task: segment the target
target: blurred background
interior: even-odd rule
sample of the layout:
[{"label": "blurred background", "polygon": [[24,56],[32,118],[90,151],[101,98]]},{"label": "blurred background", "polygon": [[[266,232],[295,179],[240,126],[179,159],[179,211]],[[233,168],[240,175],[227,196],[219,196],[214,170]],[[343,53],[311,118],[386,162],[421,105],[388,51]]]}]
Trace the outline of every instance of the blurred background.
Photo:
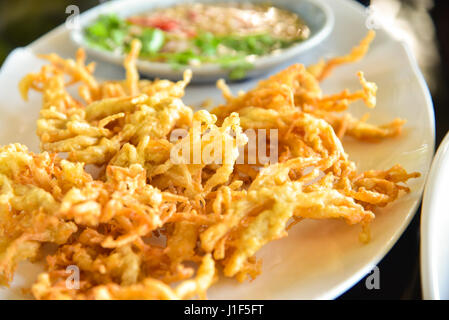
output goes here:
[{"label": "blurred background", "polygon": [[[367,7],[367,14],[372,15],[375,19],[393,30],[398,39],[407,41],[413,50],[430,88],[435,106],[437,147],[449,128],[449,68],[448,64],[449,58],[449,0],[358,0]],[[0,66],[10,51],[17,47],[25,46],[64,22],[67,17],[65,13],[66,7],[70,5],[77,5],[82,12],[104,1],[92,0],[0,0]],[[421,299],[421,289],[419,273],[419,228],[420,218],[418,213],[409,227],[395,246],[379,265],[381,282],[379,290],[366,290],[364,278],[340,299]]]}]

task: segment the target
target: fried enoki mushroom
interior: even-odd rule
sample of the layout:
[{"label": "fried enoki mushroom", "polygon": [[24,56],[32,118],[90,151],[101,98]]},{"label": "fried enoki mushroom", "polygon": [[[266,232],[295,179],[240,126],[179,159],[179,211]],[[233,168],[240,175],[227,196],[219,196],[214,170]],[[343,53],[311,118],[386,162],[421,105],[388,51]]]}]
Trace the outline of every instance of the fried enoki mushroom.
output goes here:
[{"label": "fried enoki mushroom", "polygon": [[[136,145],[145,137],[164,138],[175,128],[184,128],[191,125],[192,109],[185,106],[180,98],[184,95],[184,89],[191,77],[191,71],[185,71],[184,80],[174,83],[166,80],[140,81],[135,62],[140,49],[140,42],[133,40],[131,52],[125,62],[127,77],[126,81],[109,81],[101,84],[96,81],[92,74],[94,69],[91,65],[85,66],[83,50],[78,51],[77,60],[63,59],[54,54],[40,56],[52,63],[43,67],[39,73],[27,75],[20,83],[20,90],[25,100],[30,89],[41,91],[43,96],[42,108],[37,125],[37,133],[40,139],[42,150],[52,152],[68,152],[68,160],[101,165],[109,161],[126,142]],[[80,96],[84,99],[84,103],[71,96],[66,87],[79,82],[83,83],[79,87]],[[67,84],[64,78],[67,74],[72,78]]]},{"label": "fried enoki mushroom", "polygon": [[[224,220],[211,226],[200,236],[203,249],[208,252],[219,250],[220,254],[215,257],[223,259],[224,275],[235,276],[239,279],[245,279],[247,275],[242,272],[242,266],[267,242],[286,236],[288,221],[292,218],[328,219],[333,218],[341,218],[350,224],[361,224],[363,228],[361,238],[364,242],[369,240],[368,226],[375,216],[373,209],[395,200],[401,191],[410,191],[402,183],[420,175],[416,173],[408,174],[399,164],[386,171],[370,171],[357,175],[355,164],[350,161],[332,127],[324,121],[303,113],[298,113],[296,118],[292,113],[282,121],[294,121],[295,128],[290,131],[290,136],[295,136],[295,141],[302,141],[306,149],[294,151],[290,159],[280,163],[267,166],[263,168],[248,188],[246,197],[233,201],[224,213]],[[229,253],[222,254],[223,244]]]},{"label": "fried enoki mushroom", "polygon": [[242,132],[238,115],[232,114],[224,120],[220,127],[215,125],[216,117],[205,110],[201,110],[194,114],[192,128],[183,136],[173,138],[181,138],[168,144],[166,140],[157,140],[145,139],[136,147],[129,145],[124,146],[110,163],[114,165],[128,166],[134,163],[139,163],[147,170],[147,174],[152,184],[162,190],[173,190],[190,198],[196,203],[195,210],[204,211],[206,199],[211,191],[221,185],[228,183],[233,172],[236,161],[239,156],[239,149],[246,144],[247,138]]},{"label": "fried enoki mushroom", "polygon": [[[47,153],[37,154],[29,153],[26,147],[17,144],[0,148],[1,210],[0,220],[2,245],[0,249],[0,279],[3,284],[8,284],[19,261],[36,258],[43,243],[53,243],[59,246],[56,253],[47,256],[50,279],[57,279],[61,276],[66,277],[66,267],[76,264],[83,276],[83,288],[78,291],[66,287],[64,293],[49,287],[47,293],[52,298],[54,294],[62,296],[70,291],[73,298],[88,297],[90,290],[99,291],[96,287],[114,283],[118,285],[133,285],[141,282],[168,283],[189,278],[194,271],[190,268],[183,268],[180,262],[192,259],[199,262],[201,258],[194,250],[183,258],[172,255],[177,245],[172,245],[167,249],[149,244],[154,232],[179,221],[178,213],[189,214],[189,207],[177,208],[188,201],[185,197],[161,191],[146,183],[146,173],[138,163],[127,168],[108,166],[105,182],[93,180],[90,175],[84,172],[82,164],[69,162]],[[203,258],[205,265],[199,272],[196,280],[191,280],[186,284],[180,284],[180,292],[175,292],[182,298],[198,294],[202,296],[212,281],[215,268],[209,258]],[[36,297],[41,297],[43,289],[38,285],[36,290]],[[171,233],[167,232],[168,243],[173,242]],[[183,216],[181,223],[188,223],[190,218]],[[55,288],[61,284],[55,280]],[[198,289],[191,282],[198,283]],[[173,240],[178,236],[174,231]]]},{"label": "fried enoki mushroom", "polygon": [[77,229],[76,224],[58,217],[54,214],[58,207],[65,193],[73,187],[81,186],[93,179],[83,171],[82,165],[59,159],[46,153],[36,155],[28,153],[27,148],[19,144],[15,144],[0,148],[0,179],[1,183],[0,208],[0,283],[4,285],[11,281],[18,262],[28,259],[32,259],[37,256],[41,243],[49,242],[64,244]]},{"label": "fried enoki mushroom", "polygon": [[[351,103],[361,99],[369,108],[374,108],[376,104],[376,98],[377,86],[373,83],[366,80],[362,71],[357,73],[362,89],[351,93],[346,89],[339,93],[324,96],[320,87],[319,82],[337,66],[346,63],[357,61],[364,57],[375,34],[372,30],[365,39],[347,56],[332,59],[327,62],[323,61],[316,65],[307,68],[301,64],[295,64],[265,80],[259,82],[256,87],[244,93],[233,96],[223,80],[217,81],[217,86],[222,90],[226,103],[211,110],[221,121],[232,112],[244,113],[246,108],[261,108],[277,110],[287,110],[287,106],[315,116],[325,120],[333,126],[341,139],[345,134],[360,140],[376,141],[386,138],[398,136],[405,121],[401,119],[396,119],[391,123],[378,126],[366,123],[366,119],[357,119],[349,114],[338,115],[339,112],[346,111]],[[247,128],[242,124],[243,129]]]},{"label": "fried enoki mushroom", "polygon": [[317,79],[321,82],[323,80],[331,74],[332,70],[341,65],[358,61],[362,59],[366,54],[372,41],[374,40],[375,36],[375,31],[370,30],[364,39],[360,43],[360,44],[352,49],[350,53],[344,56],[340,57],[336,57],[331,59],[327,61],[321,60],[316,64],[308,67],[308,71]]},{"label": "fried enoki mushroom", "polygon": [[[369,225],[375,218],[376,209],[387,205],[409,190],[406,184],[409,179],[419,177],[419,173],[409,173],[398,164],[387,170],[360,172],[343,148],[342,139],[345,135],[365,141],[376,141],[400,135],[404,120],[396,119],[387,125],[375,126],[344,112],[353,101],[361,100],[370,108],[375,107],[377,86],[366,80],[362,72],[357,73],[362,89],[327,95],[322,94],[320,83],[336,66],[361,59],[375,35],[371,32],[349,55],[308,67],[296,64],[260,83],[257,87],[234,97],[223,81],[218,82],[227,102],[210,112],[202,110],[195,113],[180,100],[192,74],[185,73],[184,80],[176,83],[165,80],[148,81],[140,80],[135,64],[140,48],[139,41],[133,41],[130,52],[125,61],[126,80],[100,83],[93,77],[94,64],[86,65],[84,51],[78,50],[76,60],[63,59],[54,54],[43,57],[51,62],[38,73],[26,76],[19,85],[24,98],[31,89],[43,92],[43,105],[38,122],[38,132],[43,150],[68,154],[67,161],[52,153],[33,154],[19,144],[0,147],[0,283],[9,284],[19,261],[45,256],[46,271],[39,276],[31,291],[36,299],[176,299],[205,298],[207,289],[216,281],[218,272],[241,281],[256,278],[261,271],[261,261],[255,256],[258,250],[271,241],[287,236],[289,228],[305,219],[340,219],[351,225],[361,225],[360,241],[369,241]],[[99,165],[101,172],[96,178],[85,172],[83,163]],[[79,282],[68,283],[68,269],[75,266],[79,272]],[[80,100],[72,96],[66,87],[77,83]],[[53,243],[52,251],[43,253],[47,243]],[[265,142],[266,156],[258,154]],[[275,161],[264,161],[274,155]],[[266,133],[274,129],[275,135]]]},{"label": "fried enoki mushroom", "polygon": [[[203,257],[199,268],[195,277],[191,279],[183,281],[174,288],[171,287],[162,281],[152,278],[145,278],[138,282],[123,283],[122,285],[112,282],[106,282],[105,284],[81,289],[71,289],[66,286],[66,275],[61,272],[53,272],[40,274],[37,281],[32,288],[33,295],[38,299],[53,300],[61,299],[65,300],[70,299],[86,300],[84,299],[103,300],[171,300],[188,299],[197,296],[203,299],[206,297],[206,291],[216,280],[216,273],[215,264],[210,254]],[[124,267],[126,271],[121,271],[122,275],[126,275],[126,273],[134,274],[133,266],[138,269],[140,265],[135,265],[126,260],[130,257],[120,255],[116,259],[116,263]],[[110,255],[107,259],[114,256]]]}]

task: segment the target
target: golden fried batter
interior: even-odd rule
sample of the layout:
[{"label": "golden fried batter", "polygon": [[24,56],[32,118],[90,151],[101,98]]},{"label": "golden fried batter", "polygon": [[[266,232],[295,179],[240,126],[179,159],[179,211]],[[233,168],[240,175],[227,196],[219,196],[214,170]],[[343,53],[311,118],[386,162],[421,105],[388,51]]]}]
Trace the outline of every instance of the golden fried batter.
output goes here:
[{"label": "golden fried batter", "polygon": [[[100,83],[93,77],[94,64],[85,65],[85,53],[79,49],[75,60],[64,59],[54,54],[41,56],[50,62],[37,73],[28,75],[20,82],[20,90],[25,100],[30,89],[42,92],[43,101],[37,128],[43,152],[35,155],[19,144],[0,147],[0,284],[8,285],[19,262],[28,259],[34,261],[45,255],[46,271],[39,276],[31,290],[36,299],[177,299],[206,298],[206,291],[216,280],[220,272],[239,281],[254,278],[261,272],[261,261],[254,256],[263,245],[287,235],[289,228],[305,219],[340,219],[351,225],[362,225],[361,241],[369,241],[369,225],[375,218],[375,210],[396,200],[402,191],[408,193],[407,180],[420,176],[397,165],[387,170],[359,172],[340,142],[346,135],[365,141],[378,141],[400,135],[404,120],[396,119],[385,125],[375,126],[344,112],[353,101],[361,100],[370,108],[375,108],[377,85],[366,80],[362,72],[357,73],[362,88],[352,93],[347,90],[328,95],[322,93],[320,83],[336,66],[362,59],[375,35],[371,32],[350,54],[308,67],[296,64],[261,82],[253,89],[233,96],[223,80],[217,83],[227,101],[210,112],[203,110],[194,113],[181,99],[191,76],[191,72],[184,73],[184,80],[174,83],[167,80],[141,81],[135,65],[141,45],[135,40],[125,61],[126,80]],[[260,158],[239,162],[239,157],[250,153],[250,130],[256,133],[254,137],[270,144],[275,137],[260,134],[261,129],[277,131],[276,141],[279,155],[275,162],[263,163]],[[67,285],[67,269],[74,266],[79,270],[79,281],[75,287]],[[100,172],[94,176],[85,171],[84,164],[95,164]],[[67,89],[72,85],[78,85],[78,97],[72,96]],[[54,244],[51,252],[43,250],[47,243]]]}]

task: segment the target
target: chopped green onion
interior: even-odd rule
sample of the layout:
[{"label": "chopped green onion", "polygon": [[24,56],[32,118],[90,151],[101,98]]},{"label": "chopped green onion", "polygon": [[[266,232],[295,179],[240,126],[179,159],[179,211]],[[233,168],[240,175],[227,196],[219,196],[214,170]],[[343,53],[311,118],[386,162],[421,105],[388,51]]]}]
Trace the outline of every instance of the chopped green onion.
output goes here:
[{"label": "chopped green onion", "polygon": [[164,43],[165,39],[165,36],[163,31],[159,29],[155,29],[149,28],[143,31],[140,37],[141,43],[142,41],[142,53],[145,54],[151,53],[150,54],[158,52],[162,47]]},{"label": "chopped green onion", "polygon": [[99,38],[103,37],[107,37],[109,33],[107,28],[105,24],[100,21],[99,21],[94,24],[90,26],[86,29],[87,34],[94,37],[99,37]]},{"label": "chopped green onion", "polygon": [[217,48],[220,42],[220,39],[214,36],[213,34],[209,33],[200,33],[193,41],[196,47],[198,47],[203,54],[208,56],[212,56],[216,54]]}]

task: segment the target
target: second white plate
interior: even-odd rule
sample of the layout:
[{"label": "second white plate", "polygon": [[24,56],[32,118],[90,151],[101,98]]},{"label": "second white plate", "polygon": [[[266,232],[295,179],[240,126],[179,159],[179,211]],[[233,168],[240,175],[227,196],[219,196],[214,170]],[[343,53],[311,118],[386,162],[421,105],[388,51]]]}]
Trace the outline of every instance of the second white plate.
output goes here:
[{"label": "second white plate", "polygon": [[436,155],[434,159],[425,190],[423,199],[421,219],[421,276],[423,295],[423,299],[440,299],[445,300],[449,299],[449,208],[448,204],[449,190],[449,134],[447,134],[439,147]]}]

